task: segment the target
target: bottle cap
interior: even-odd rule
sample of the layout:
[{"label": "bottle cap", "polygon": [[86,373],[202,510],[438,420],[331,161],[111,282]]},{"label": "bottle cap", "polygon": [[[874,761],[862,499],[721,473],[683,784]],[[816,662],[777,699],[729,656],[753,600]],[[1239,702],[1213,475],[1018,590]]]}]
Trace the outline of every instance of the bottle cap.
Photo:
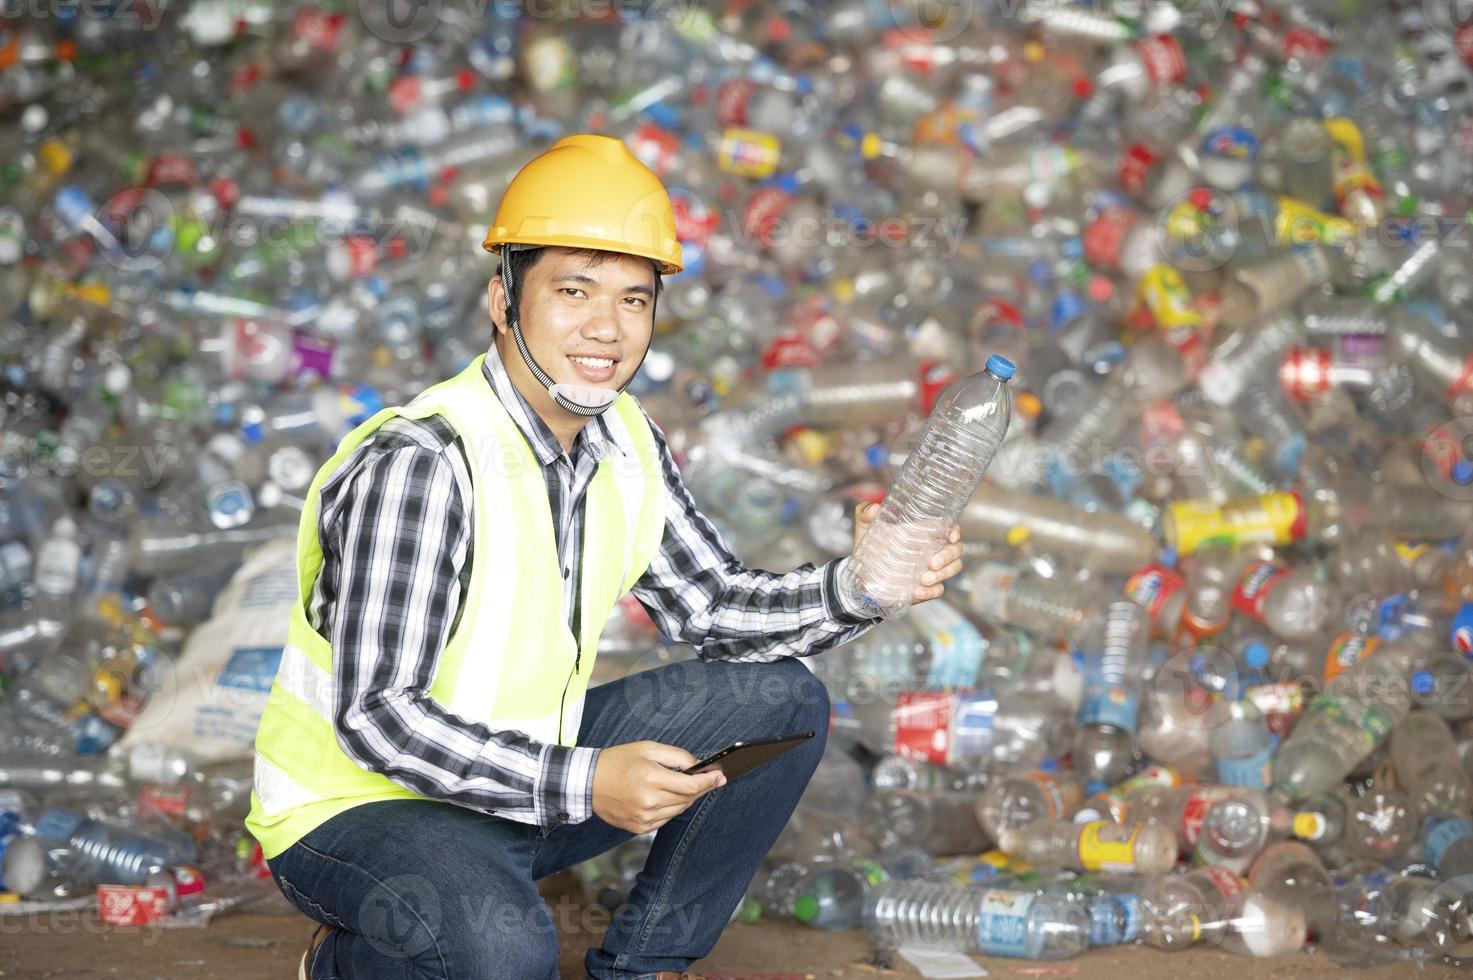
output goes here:
[{"label": "bottle cap", "polygon": [[1266,645],[1260,641],[1252,641],[1244,648],[1244,658],[1249,667],[1260,670],[1265,668],[1270,660],[1270,653]]},{"label": "bottle cap", "polygon": [[819,907],[816,898],[810,895],[802,895],[795,900],[793,905],[794,915],[799,921],[808,922],[814,919],[818,915]]},{"label": "bottle cap", "polygon": [[1324,835],[1327,825],[1323,816],[1316,812],[1302,812],[1295,814],[1293,821],[1293,832],[1296,837],[1308,840],[1316,840]]},{"label": "bottle cap", "polygon": [[1411,686],[1414,693],[1421,697],[1430,696],[1436,689],[1436,680],[1432,674],[1425,670],[1418,670],[1412,675]]},{"label": "bottle cap", "polygon": [[1007,358],[994,354],[989,356],[985,366],[988,371],[1001,380],[1006,381],[1012,378],[1016,369],[1014,364]]}]

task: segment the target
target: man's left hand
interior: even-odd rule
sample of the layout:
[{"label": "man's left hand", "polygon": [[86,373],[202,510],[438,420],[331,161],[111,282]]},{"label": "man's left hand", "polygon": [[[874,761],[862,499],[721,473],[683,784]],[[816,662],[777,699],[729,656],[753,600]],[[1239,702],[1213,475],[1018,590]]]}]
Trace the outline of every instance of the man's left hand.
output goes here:
[{"label": "man's left hand", "polygon": [[[912,605],[940,597],[944,592],[944,582],[958,574],[962,568],[962,549],[960,527],[953,527],[947,537],[947,543],[933,554],[919,584],[915,588],[912,595]],[[860,540],[879,514],[882,506],[875,503],[862,503],[856,507],[855,518],[854,546],[856,551]]]}]

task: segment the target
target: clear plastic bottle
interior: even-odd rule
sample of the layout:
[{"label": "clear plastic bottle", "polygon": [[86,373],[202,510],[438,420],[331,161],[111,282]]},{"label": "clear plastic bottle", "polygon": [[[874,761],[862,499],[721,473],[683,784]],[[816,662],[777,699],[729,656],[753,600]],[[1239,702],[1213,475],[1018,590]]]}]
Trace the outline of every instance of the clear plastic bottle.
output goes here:
[{"label": "clear plastic bottle", "polygon": [[1227,931],[1231,904],[1246,890],[1243,879],[1226,868],[1203,867],[1178,875],[1163,875],[1147,881],[1139,891],[1143,923],[1142,936],[1145,943],[1162,950],[1181,950],[1199,942],[1209,945],[1221,945]]},{"label": "clear plastic bottle", "polygon": [[1373,944],[1389,941],[1406,945],[1428,947],[1450,955],[1465,955],[1473,949],[1468,939],[1464,901],[1460,890],[1447,888],[1431,877],[1415,874],[1394,874],[1378,869],[1349,876],[1337,890],[1337,898],[1342,908],[1354,910],[1353,916],[1347,917],[1361,941]]},{"label": "clear plastic bottle", "polygon": [[1298,910],[1304,917],[1312,936],[1325,938],[1332,930],[1337,910],[1333,885],[1329,874],[1319,856],[1301,841],[1283,840],[1267,845],[1248,869],[1247,877],[1250,887],[1284,905]]},{"label": "clear plastic bottle", "polygon": [[1096,87],[1117,94],[1127,102],[1141,102],[1155,87],[1174,85],[1186,78],[1187,62],[1179,40],[1168,33],[1139,38],[1113,50],[1108,65],[1097,74],[1094,80]]},{"label": "clear plastic bottle", "polygon": [[1391,732],[1411,710],[1410,675],[1415,651],[1400,643],[1387,643],[1373,656],[1360,661],[1326,684],[1325,689],[1312,701],[1278,751],[1273,764],[1273,791],[1284,799],[1298,801],[1323,793],[1348,775],[1355,766],[1388,738]]},{"label": "clear plastic bottle", "polygon": [[54,790],[61,787],[94,787],[100,791],[122,790],[129,787],[128,768],[124,760],[109,756],[78,758],[60,753],[40,753],[15,750],[0,751],[0,785],[17,789],[40,791]]},{"label": "clear plastic bottle", "polygon": [[994,356],[986,370],[957,383],[942,395],[876,518],[859,543],[852,560],[845,565],[843,589],[878,616],[892,617],[906,610],[930,558],[943,545],[1005,435],[1011,411],[1006,383],[1015,371],[1010,361]]},{"label": "clear plastic bottle", "polygon": [[1457,763],[1457,744],[1447,724],[1435,714],[1416,710],[1391,734],[1390,753],[1398,783],[1412,799],[1419,820],[1435,814],[1467,814],[1473,810],[1473,783]]},{"label": "clear plastic bottle", "polygon": [[1299,341],[1303,334],[1303,325],[1298,317],[1280,314],[1268,317],[1265,322],[1246,329],[1235,330],[1217,345],[1198,376],[1198,385],[1203,397],[1212,403],[1225,406],[1234,404],[1251,383],[1268,377],[1287,349]]},{"label": "clear plastic bottle", "polygon": [[1379,372],[1385,368],[1384,344],[1381,338],[1345,334],[1329,345],[1315,346],[1300,345],[1292,347],[1284,354],[1279,373],[1280,385],[1287,396],[1299,403],[1307,403],[1329,390],[1363,390],[1372,388],[1376,384]]},{"label": "clear plastic bottle", "polygon": [[1096,631],[1108,600],[1101,589],[1076,582],[1066,577],[1044,577],[1037,572],[995,562],[985,562],[958,583],[967,596],[967,609],[981,618],[1014,626],[1040,637],[1081,645]]},{"label": "clear plastic bottle", "polygon": [[1089,946],[1090,922],[1087,910],[1078,901],[1021,890],[972,888],[924,881],[889,882],[873,890],[867,899],[864,917],[865,929],[872,942],[882,949],[909,947],[1031,959],[1064,959],[1084,952]]},{"label": "clear plastic bottle", "polygon": [[759,870],[748,891],[747,897],[759,904],[761,916],[769,918],[791,918],[794,914],[794,902],[797,897],[800,884],[812,871],[811,865],[803,861],[789,860],[767,864]]},{"label": "clear plastic bottle", "polygon": [[1271,763],[1276,742],[1261,713],[1252,701],[1246,698],[1229,702],[1226,717],[1211,733],[1210,743],[1218,782],[1227,785],[1266,790],[1271,778]]},{"label": "clear plastic bottle", "polygon": [[858,741],[875,754],[901,753],[915,759],[974,773],[1033,766],[1060,755],[1072,734],[1072,716],[1067,702],[1052,690],[1012,690],[1005,693],[984,689],[967,693],[870,691],[850,700],[848,722],[854,726]]},{"label": "clear plastic bottle", "polygon": [[1334,253],[1322,246],[1297,248],[1286,254],[1237,269],[1222,292],[1221,320],[1227,325],[1237,327],[1252,324],[1290,304],[1306,291],[1329,281],[1335,273]]},{"label": "clear plastic bottle", "polygon": [[1195,853],[1199,863],[1228,868],[1240,874],[1246,871],[1252,860],[1273,840],[1291,835],[1312,839],[1319,837],[1324,829],[1323,818],[1311,811],[1297,813],[1275,803],[1265,792],[1250,790],[1241,790],[1212,803],[1203,818]]},{"label": "clear plastic bottle", "polygon": [[1161,874],[1170,869],[1177,860],[1177,842],[1170,829],[1158,824],[1133,823],[1123,824],[1102,820],[1079,824],[1069,820],[1040,819],[1022,826],[1006,828],[999,835],[999,849],[1011,856],[1022,858],[1036,868],[1061,868],[1118,873]]},{"label": "clear plastic bottle", "polygon": [[1023,826],[1040,819],[1061,820],[1070,818],[1082,799],[1081,783],[1071,773],[1042,769],[999,777],[988,786],[976,804],[977,819],[989,837],[996,841],[1004,830]]},{"label": "clear plastic bottle", "polygon": [[1110,603],[1096,641],[1085,648],[1083,669],[1085,689],[1076,720],[1077,734],[1072,753],[1075,767],[1084,781],[1105,785],[1117,783],[1128,772],[1136,757],[1134,738],[1140,703],[1140,688],[1149,655],[1149,628],[1146,611],[1133,601],[1123,600]]},{"label": "clear plastic bottle", "polygon": [[1450,404],[1473,385],[1473,350],[1465,335],[1438,329],[1448,324],[1448,317],[1441,309],[1429,304],[1418,303],[1402,305],[1387,334],[1389,350],[1392,356],[1410,365],[1419,382],[1428,390]]},{"label": "clear plastic bottle", "polygon": [[1131,802],[1138,795],[1163,788],[1176,788],[1182,785],[1182,776],[1169,766],[1153,764],[1112,787],[1095,793],[1085,800],[1072,816],[1076,823],[1103,819],[1112,820],[1118,823],[1124,822]]},{"label": "clear plastic bottle", "polygon": [[931,859],[927,852],[912,848],[887,851],[873,858],[860,858],[816,868],[794,886],[793,915],[799,921],[815,927],[830,930],[844,930],[856,928],[862,924],[867,893],[886,882],[917,877],[931,865]]},{"label": "clear plastic bottle", "polygon": [[31,825],[22,827],[22,831],[53,847],[67,850],[66,865],[72,875],[92,883],[141,884],[152,874],[167,867],[194,862],[197,858],[194,847],[187,837],[166,840],[133,834],[62,808],[51,808],[41,813]]},{"label": "clear plastic bottle", "polygon": [[[962,513],[959,521],[965,540],[1006,544],[1014,528],[1025,527],[1032,545],[1040,552],[1082,567],[1112,573],[1132,571],[1151,560],[1157,547],[1154,538],[1144,528],[1124,515],[1101,511],[1090,512],[1064,501],[995,485],[990,477],[977,488]],[[1005,458],[1000,454],[998,464]]]},{"label": "clear plastic bottle", "polygon": [[53,523],[50,534],[40,547],[35,564],[34,579],[39,598],[53,608],[65,610],[76,593],[79,582],[81,558],[81,546],[78,539],[79,529],[71,517],[60,517]]},{"label": "clear plastic bottle", "polygon": [[208,619],[216,597],[238,567],[232,561],[201,569],[194,569],[157,576],[150,584],[145,596],[152,614],[160,623],[170,626],[191,626]]},{"label": "clear plastic bottle", "polygon": [[1228,952],[1265,958],[1284,956],[1298,951],[1304,946],[1309,931],[1304,913],[1294,906],[1283,903],[1257,890],[1249,889],[1230,900],[1227,912],[1227,928],[1222,945]]},{"label": "clear plastic bottle", "polygon": [[1287,640],[1304,640],[1321,635],[1339,610],[1342,599],[1334,585],[1317,578],[1312,570],[1302,567],[1296,568],[1270,561],[1254,561],[1243,570],[1233,595],[1233,605],[1236,610],[1262,623],[1278,636]]},{"label": "clear plastic bottle", "polygon": [[919,848],[936,855],[976,853],[986,849],[991,840],[979,824],[976,809],[978,796],[970,792],[895,790],[875,794],[866,802],[862,818],[865,833],[877,848],[884,850],[895,848]]},{"label": "clear plastic bottle", "polygon": [[1372,782],[1369,786],[1353,788],[1348,784],[1304,802],[1301,811],[1315,813],[1320,819],[1321,832],[1316,836],[1304,838],[1326,853],[1348,854],[1356,858],[1380,862],[1389,860],[1406,851],[1408,845],[1416,839],[1418,825],[1413,817],[1410,799],[1399,789]]}]

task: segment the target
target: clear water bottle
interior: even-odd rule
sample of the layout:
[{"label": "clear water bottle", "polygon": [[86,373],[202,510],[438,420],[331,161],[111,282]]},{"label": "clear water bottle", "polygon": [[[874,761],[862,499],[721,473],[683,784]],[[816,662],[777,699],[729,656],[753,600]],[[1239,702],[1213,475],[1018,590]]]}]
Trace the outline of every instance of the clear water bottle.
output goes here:
[{"label": "clear water bottle", "polygon": [[1247,877],[1250,887],[1287,906],[1296,909],[1303,914],[1312,935],[1325,938],[1333,926],[1336,913],[1334,889],[1329,873],[1320,858],[1311,848],[1297,840],[1284,840],[1268,845],[1249,866]]},{"label": "clear water bottle", "polygon": [[980,618],[1017,627],[1037,636],[1083,646],[1096,634],[1109,599],[1102,588],[1064,576],[1046,577],[1033,570],[997,562],[984,562],[975,569],[964,572],[957,585],[967,597],[967,608]]},{"label": "clear water bottle", "polygon": [[[991,478],[978,487],[959,517],[965,540],[1003,544],[1018,527],[1026,528],[1032,545],[1047,555],[1106,573],[1131,572],[1153,559],[1157,545],[1151,534],[1125,515],[1101,511],[1091,512],[1064,501],[993,485]],[[991,473],[997,474],[1004,464],[1001,456]]]},{"label": "clear water bottle", "polygon": [[1411,706],[1410,679],[1414,651],[1399,643],[1386,643],[1372,656],[1360,661],[1326,684],[1326,688],[1314,699],[1278,751],[1273,764],[1273,791],[1284,799],[1301,800],[1327,791],[1348,775],[1356,765],[1387,739],[1392,731],[1409,714]]},{"label": "clear water bottle", "polygon": [[999,836],[999,848],[1010,856],[1020,857],[1036,868],[1072,868],[1077,870],[1119,873],[1162,874],[1175,865],[1178,852],[1175,836],[1169,828],[1160,824],[1119,824],[1105,819],[1081,824],[1066,820],[1043,819],[1018,827],[1004,829]]},{"label": "clear water bottle", "polygon": [[[1226,785],[1266,790],[1271,777],[1271,764],[1276,742],[1261,712],[1251,699],[1245,698],[1228,703],[1226,715],[1221,724],[1213,728],[1209,740],[1218,782]],[[1254,651],[1267,651],[1263,644],[1254,644]]]},{"label": "clear water bottle", "polygon": [[878,848],[922,848],[936,855],[977,853],[989,846],[990,840],[981,828],[976,815],[977,794],[968,792],[895,790],[873,795],[864,805],[863,824],[867,835]]},{"label": "clear water bottle", "polygon": [[957,383],[943,393],[876,518],[845,568],[843,587],[875,616],[893,617],[906,610],[931,556],[940,548],[975,490],[1006,432],[1012,410],[1006,384],[1015,371],[1012,363],[994,354],[984,370]]},{"label": "clear water bottle", "polygon": [[197,861],[197,854],[187,838],[164,840],[121,830],[66,809],[52,808],[43,812],[27,830],[32,836],[54,848],[64,848],[68,853],[66,861],[69,870],[75,877],[94,883],[141,884],[152,874],[165,868]]},{"label": "clear water bottle", "polygon": [[1271,841],[1291,835],[1311,839],[1321,836],[1324,829],[1323,817],[1312,811],[1298,813],[1276,804],[1265,792],[1242,789],[1210,805],[1203,817],[1195,853],[1200,863],[1228,868],[1240,874],[1247,870],[1250,863]]},{"label": "clear water bottle", "polygon": [[1373,784],[1354,788],[1347,784],[1340,785],[1332,792],[1315,797],[1302,805],[1302,811],[1315,814],[1319,818],[1320,830],[1318,835],[1304,838],[1324,853],[1380,862],[1389,860],[1405,851],[1416,838],[1418,826],[1413,817],[1411,801],[1397,788]]},{"label": "clear water bottle", "polygon": [[1166,950],[1184,949],[1198,942],[1214,945],[1220,944],[1227,929],[1228,909],[1232,901],[1244,891],[1244,880],[1226,868],[1207,867],[1194,869],[1182,875],[1165,875],[1149,880],[1140,891],[1144,941],[1149,945]]},{"label": "clear water bottle", "polygon": [[1034,891],[1000,888],[984,890],[925,881],[887,882],[869,893],[863,920],[868,935],[877,946],[886,949],[910,947],[1032,959],[1062,959],[1083,953],[1089,946],[1090,920],[1083,903],[1054,895],[1041,895]]},{"label": "clear water bottle", "polygon": [[997,778],[988,786],[976,804],[977,817],[986,833],[995,841],[1005,829],[1024,826],[1040,819],[1064,820],[1070,817],[1083,798],[1080,781],[1070,773],[1041,769]]},{"label": "clear water bottle", "polygon": [[902,848],[884,853],[873,858],[858,858],[838,864],[817,868],[796,885],[792,906],[794,917],[808,925],[828,930],[844,930],[856,928],[862,923],[866,894],[872,889],[890,880],[913,878],[924,872],[931,864],[929,854],[916,848]]},{"label": "clear water bottle", "polygon": [[1117,782],[1127,774],[1136,756],[1134,739],[1140,703],[1140,684],[1147,665],[1149,625],[1145,609],[1133,601],[1121,600],[1109,604],[1098,640],[1087,648],[1084,657],[1085,692],[1077,716],[1078,728],[1072,754],[1075,766],[1083,779],[1103,787]]},{"label": "clear water bottle", "polygon": [[1418,711],[1413,713],[1391,734],[1390,753],[1397,781],[1412,799],[1419,820],[1435,814],[1458,815],[1473,812],[1473,783],[1457,762],[1457,744],[1446,722],[1433,713]]}]

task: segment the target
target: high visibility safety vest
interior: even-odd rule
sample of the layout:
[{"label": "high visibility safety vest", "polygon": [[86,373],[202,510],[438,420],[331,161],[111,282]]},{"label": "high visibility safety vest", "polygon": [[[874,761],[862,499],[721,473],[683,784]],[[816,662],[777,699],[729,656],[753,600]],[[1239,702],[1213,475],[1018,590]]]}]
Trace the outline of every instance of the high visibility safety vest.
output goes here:
[{"label": "high visibility safety vest", "polygon": [[299,598],[292,608],[288,639],[257,733],[252,808],[245,824],[270,859],[337,813],[371,801],[421,797],[384,776],[363,769],[340,748],[333,720],[333,649],[308,621],[306,607],[323,560],[317,527],[320,488],[365,439],[392,417],[420,418],[442,414],[460,436],[469,467],[473,499],[472,571],[459,621],[438,661],[428,694],[448,711],[496,730],[518,730],[539,741],[574,746],[600,634],[615,603],[632,588],[656,555],[663,535],[665,494],[658,451],[651,429],[633,398],[624,393],[603,416],[613,438],[586,492],[581,592],[581,637],[575,638],[570,627],[543,467],[482,374],[483,355],[455,377],[427,389],[406,406],[386,408],[349,433],[312,480],[296,540]]}]

